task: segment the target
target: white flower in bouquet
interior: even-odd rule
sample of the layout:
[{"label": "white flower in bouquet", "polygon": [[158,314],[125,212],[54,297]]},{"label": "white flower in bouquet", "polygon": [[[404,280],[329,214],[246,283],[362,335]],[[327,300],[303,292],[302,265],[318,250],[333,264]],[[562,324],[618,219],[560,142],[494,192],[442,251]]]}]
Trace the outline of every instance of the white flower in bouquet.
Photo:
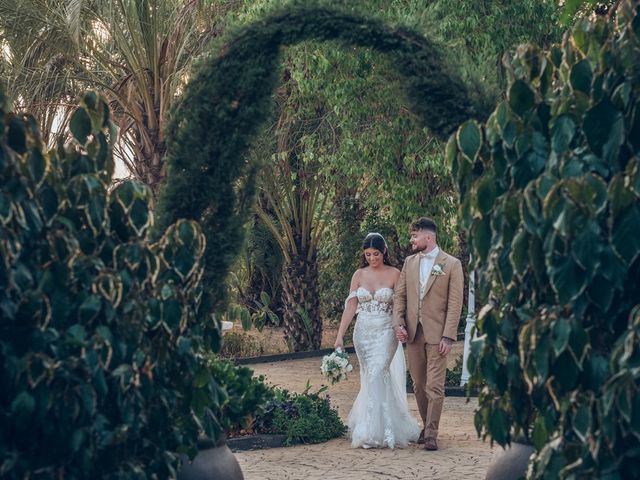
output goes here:
[{"label": "white flower in bouquet", "polygon": [[334,384],[342,380],[347,379],[347,373],[352,371],[353,367],[349,362],[347,354],[342,350],[337,350],[323,357],[320,368],[322,374],[330,380],[332,384]]}]

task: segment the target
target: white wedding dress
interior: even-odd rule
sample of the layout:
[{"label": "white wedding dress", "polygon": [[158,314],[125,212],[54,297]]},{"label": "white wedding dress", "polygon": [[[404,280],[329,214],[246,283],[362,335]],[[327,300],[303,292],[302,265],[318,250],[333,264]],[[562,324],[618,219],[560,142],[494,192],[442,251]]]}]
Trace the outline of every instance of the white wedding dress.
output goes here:
[{"label": "white wedding dress", "polygon": [[392,288],[382,288],[372,293],[361,287],[349,295],[347,301],[354,297],[358,298],[357,318],[354,330],[353,340],[360,367],[360,375],[361,387],[348,418],[348,426],[353,448],[392,448],[406,445],[410,442],[417,440],[420,430],[416,421],[409,412],[406,391],[406,370],[403,350],[395,336],[392,326],[392,314],[393,292]]}]

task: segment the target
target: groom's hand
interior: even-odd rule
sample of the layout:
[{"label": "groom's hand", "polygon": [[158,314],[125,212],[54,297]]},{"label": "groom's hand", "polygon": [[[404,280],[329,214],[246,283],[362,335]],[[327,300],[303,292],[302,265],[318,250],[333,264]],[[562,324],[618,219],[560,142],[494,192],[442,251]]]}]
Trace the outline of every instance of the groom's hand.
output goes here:
[{"label": "groom's hand", "polygon": [[445,356],[451,351],[451,349],[453,341],[447,337],[442,337],[441,341],[439,345],[438,351],[440,355]]}]

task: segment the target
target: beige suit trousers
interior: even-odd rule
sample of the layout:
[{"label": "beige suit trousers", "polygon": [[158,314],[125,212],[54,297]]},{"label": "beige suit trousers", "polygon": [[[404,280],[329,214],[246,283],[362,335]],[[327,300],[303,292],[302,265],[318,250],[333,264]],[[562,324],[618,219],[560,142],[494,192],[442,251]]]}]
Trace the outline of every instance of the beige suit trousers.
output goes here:
[{"label": "beige suit trousers", "polygon": [[423,332],[421,322],[417,327],[416,334],[413,341],[407,344],[407,352],[409,367],[414,386],[414,392],[418,407],[425,428],[425,437],[437,438],[438,428],[443,406],[444,396],[444,387],[446,372],[446,363],[447,357],[439,354],[438,350],[439,344],[430,344],[426,342]]}]

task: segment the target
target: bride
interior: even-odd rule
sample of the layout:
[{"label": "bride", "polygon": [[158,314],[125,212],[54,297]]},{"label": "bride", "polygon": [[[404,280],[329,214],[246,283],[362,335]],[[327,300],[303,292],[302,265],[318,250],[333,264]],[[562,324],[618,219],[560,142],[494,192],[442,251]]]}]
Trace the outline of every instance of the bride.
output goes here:
[{"label": "bride", "polygon": [[359,362],[361,388],[347,420],[353,448],[378,448],[404,446],[418,438],[420,428],[409,412],[406,395],[406,370],[403,350],[395,336],[392,327],[393,288],[401,272],[390,265],[386,242],[380,233],[369,233],[365,238],[362,246],[364,255],[362,267],[353,274],[349,295],[346,301],[334,348],[344,348],[344,335],[355,314],[358,314],[353,336],[354,345]]}]

